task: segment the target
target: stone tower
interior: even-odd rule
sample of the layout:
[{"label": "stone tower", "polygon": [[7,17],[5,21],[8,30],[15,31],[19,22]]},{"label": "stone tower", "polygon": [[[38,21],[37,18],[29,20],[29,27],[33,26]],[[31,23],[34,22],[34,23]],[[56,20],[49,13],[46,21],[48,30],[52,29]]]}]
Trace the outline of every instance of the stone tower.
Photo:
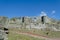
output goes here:
[{"label": "stone tower", "polygon": [[22,17],[22,23],[24,23],[24,17]]},{"label": "stone tower", "polygon": [[41,21],[43,25],[46,21],[46,13],[45,12],[41,12]]}]

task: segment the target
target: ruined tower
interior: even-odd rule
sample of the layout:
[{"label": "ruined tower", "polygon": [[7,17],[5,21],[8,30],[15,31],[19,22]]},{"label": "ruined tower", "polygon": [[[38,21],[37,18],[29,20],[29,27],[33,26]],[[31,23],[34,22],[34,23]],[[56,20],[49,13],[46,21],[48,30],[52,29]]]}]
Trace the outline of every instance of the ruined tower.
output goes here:
[{"label": "ruined tower", "polygon": [[22,17],[22,23],[24,23],[24,17]]},{"label": "ruined tower", "polygon": [[45,12],[41,12],[41,20],[42,24],[44,24],[46,20],[46,13]]}]

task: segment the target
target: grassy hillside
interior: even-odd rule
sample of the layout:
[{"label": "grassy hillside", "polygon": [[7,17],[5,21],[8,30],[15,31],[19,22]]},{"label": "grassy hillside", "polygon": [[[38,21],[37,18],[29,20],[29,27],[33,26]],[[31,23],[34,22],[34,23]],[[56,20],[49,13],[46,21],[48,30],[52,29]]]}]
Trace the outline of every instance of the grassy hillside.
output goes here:
[{"label": "grassy hillside", "polygon": [[30,36],[24,35],[19,34],[10,32],[8,36],[8,40],[43,40],[45,39],[41,39],[35,38]]},{"label": "grassy hillside", "polygon": [[[16,28],[15,29],[11,29],[11,31],[15,31],[24,32],[30,32],[31,33],[40,35],[45,36],[52,38],[60,38],[60,32],[58,31],[44,31],[36,29],[30,29],[32,30],[24,29],[20,29],[20,30]],[[48,33],[48,34],[47,35],[47,33]]]}]

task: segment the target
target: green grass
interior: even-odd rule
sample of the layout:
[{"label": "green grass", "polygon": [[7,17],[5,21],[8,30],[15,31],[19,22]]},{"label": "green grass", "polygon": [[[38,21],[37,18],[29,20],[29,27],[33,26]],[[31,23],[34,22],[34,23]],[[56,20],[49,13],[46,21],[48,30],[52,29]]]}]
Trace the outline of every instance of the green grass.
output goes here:
[{"label": "green grass", "polygon": [[[14,31],[18,31],[27,32],[31,32],[32,33],[41,35],[46,36],[52,38],[60,38],[60,32],[59,31],[43,31],[35,29],[27,30],[29,29],[19,29],[21,30],[17,29],[11,29]],[[48,36],[46,33],[48,32]]]},{"label": "green grass", "polygon": [[[19,31],[26,32],[32,32],[32,33],[41,35],[46,36],[52,38],[60,38],[60,32],[58,31],[45,31],[34,29],[31,30],[25,29]],[[47,32],[48,34],[49,35],[46,34]]]},{"label": "green grass", "polygon": [[8,40],[43,40],[45,39],[41,39],[35,38],[30,36],[24,35],[19,34],[10,32],[8,36]]},{"label": "green grass", "polygon": [[[52,38],[60,38],[60,32],[58,31],[44,31],[38,30],[34,30],[32,33],[41,35],[46,36]],[[48,36],[47,34],[48,32]]]}]

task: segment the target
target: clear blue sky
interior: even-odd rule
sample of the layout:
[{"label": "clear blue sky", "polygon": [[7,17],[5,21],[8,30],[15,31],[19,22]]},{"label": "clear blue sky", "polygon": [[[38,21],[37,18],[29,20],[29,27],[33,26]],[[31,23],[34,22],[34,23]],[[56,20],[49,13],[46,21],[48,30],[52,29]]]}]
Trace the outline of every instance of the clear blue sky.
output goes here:
[{"label": "clear blue sky", "polygon": [[[41,11],[43,11],[47,13],[49,17],[50,17],[56,16],[53,18],[60,19],[60,0],[0,0],[0,16],[6,16],[10,18],[12,17],[19,16],[35,16],[40,15]],[[51,13],[54,11],[55,11],[55,13]],[[53,15],[54,16],[52,16],[52,15]]]}]

